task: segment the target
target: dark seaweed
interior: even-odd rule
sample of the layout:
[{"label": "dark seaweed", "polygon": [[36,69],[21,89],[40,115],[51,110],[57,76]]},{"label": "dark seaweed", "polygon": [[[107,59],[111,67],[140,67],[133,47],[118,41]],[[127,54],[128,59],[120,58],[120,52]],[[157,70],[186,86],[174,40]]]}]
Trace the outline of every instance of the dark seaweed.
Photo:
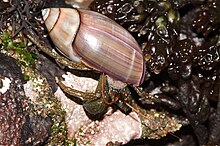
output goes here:
[{"label": "dark seaweed", "polygon": [[[161,86],[161,97],[168,96],[179,101],[184,112],[190,123],[197,138],[199,145],[209,145],[220,144],[218,136],[220,130],[219,117],[219,112],[220,108],[215,101],[219,101],[220,95],[219,67],[220,63],[219,29],[220,25],[220,1],[216,0],[182,0],[184,1],[176,0],[172,1],[152,0],[95,0],[90,6],[91,9],[107,16],[117,22],[129,31],[130,31],[142,47],[147,64],[148,69],[151,73],[150,81],[146,82],[144,86],[146,91],[150,92],[149,88],[153,88]],[[150,101],[140,98],[142,103],[145,104]]]}]

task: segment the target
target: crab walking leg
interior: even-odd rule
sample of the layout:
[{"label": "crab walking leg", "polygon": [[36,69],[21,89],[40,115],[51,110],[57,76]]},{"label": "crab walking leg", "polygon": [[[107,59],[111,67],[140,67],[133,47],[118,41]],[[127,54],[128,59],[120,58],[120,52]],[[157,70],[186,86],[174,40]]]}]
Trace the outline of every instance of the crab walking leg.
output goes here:
[{"label": "crab walking leg", "polygon": [[61,80],[57,78],[56,77],[56,81],[59,86],[64,92],[81,100],[85,109],[90,113],[95,115],[98,114],[102,113],[106,110],[108,105],[104,102],[109,98],[108,91],[108,85],[105,77],[104,74],[102,74],[98,82],[95,93],[93,93],[83,92],[69,87],[63,84]]}]

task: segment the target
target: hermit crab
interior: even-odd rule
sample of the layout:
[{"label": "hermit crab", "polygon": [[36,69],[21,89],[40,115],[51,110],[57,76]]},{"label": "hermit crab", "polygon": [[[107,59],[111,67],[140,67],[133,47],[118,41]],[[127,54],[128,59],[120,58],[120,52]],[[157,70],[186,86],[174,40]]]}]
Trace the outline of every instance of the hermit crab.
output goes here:
[{"label": "hermit crab", "polygon": [[[129,32],[112,20],[107,17],[96,12],[81,9],[65,8],[51,8],[42,10],[43,18],[50,37],[57,48],[62,54],[71,60],[71,65],[67,63],[72,69],[89,70],[93,70],[101,73],[98,86],[95,93],[85,93],[69,88],[62,83],[60,79],[57,79],[59,86],[67,93],[81,99],[87,112],[94,115],[102,113],[106,110],[107,106],[116,103],[125,113],[131,109],[126,104],[122,102],[131,98],[130,92],[127,86],[127,84],[131,85],[141,97],[148,98],[149,94],[142,91],[138,86],[142,84],[145,78],[149,77],[145,64],[148,58],[144,57],[141,48]],[[151,98],[153,102],[162,102],[157,99]],[[170,104],[174,104],[173,102],[162,100]],[[105,74],[109,76],[111,78],[106,78]],[[111,87],[109,87],[109,82],[111,82]],[[45,48],[40,46],[40,48]]]},{"label": "hermit crab", "polygon": [[[201,144],[205,144],[208,139],[208,129],[206,128],[209,122],[211,131],[210,137],[216,137],[218,142],[218,135],[219,124],[211,123],[208,120],[210,116],[210,111],[216,114],[216,123],[219,123],[219,105],[209,103],[210,99],[219,99],[219,37],[219,20],[218,14],[220,9],[220,5],[217,0],[176,1],[148,0],[96,0],[89,8],[102,14],[87,10],[68,8],[61,4],[63,1],[53,1],[47,0],[50,4],[40,0],[37,1],[25,0],[0,1],[0,28],[6,26],[8,21],[10,21],[14,30],[12,34],[20,33],[27,37],[40,49],[60,63],[70,68],[75,74],[75,70],[81,72],[86,73],[97,74],[100,79],[95,93],[84,93],[65,86],[58,74],[56,79],[59,86],[68,94],[73,95],[73,99],[80,100],[87,112],[93,115],[103,114],[109,106],[119,108],[123,111],[129,111],[135,104],[145,109],[153,107],[144,105],[155,104],[156,109],[160,105],[175,108],[181,107],[186,116],[189,120]],[[46,29],[41,33],[41,28],[47,28],[46,34],[50,36],[43,39]],[[51,47],[57,48],[56,53]],[[43,8],[42,15],[39,14]],[[63,7],[61,8],[51,8],[53,7]],[[204,131],[201,136],[200,131]],[[42,19],[44,23],[40,23]]]},{"label": "hermit crab", "polygon": [[162,101],[157,98],[151,97],[148,93],[144,92],[140,86],[144,81],[144,80],[150,76],[146,67],[146,63],[149,59],[151,55],[143,55],[143,51],[137,42],[129,32],[110,18],[96,12],[88,10],[71,8],[47,8],[42,10],[43,19],[49,35],[54,45],[61,54],[55,53],[42,43],[41,44],[32,30],[28,30],[27,37],[35,43],[39,48],[62,64],[76,70],[90,70],[100,74],[99,84],[98,85],[95,93],[84,93],[70,88],[63,84],[60,78],[57,78],[57,83],[66,93],[71,95],[80,99],[86,111],[90,114],[95,115],[104,113],[109,105],[116,104],[120,109],[126,113],[130,110],[128,102],[131,102],[131,93],[127,85],[134,88],[140,97],[146,98],[150,98],[150,103],[161,102],[175,107],[174,101],[162,100]]},{"label": "hermit crab", "polygon": [[123,90],[123,95],[129,96],[130,92],[126,87],[126,83],[137,86],[143,83],[145,76],[145,64],[142,51],[138,44],[129,32],[112,20],[96,12],[81,9],[65,8],[52,8],[48,9],[44,9],[42,13],[45,24],[48,30],[49,35],[55,45],[60,52],[67,57],[74,63],[70,68],[79,69],[78,64],[81,64],[80,69],[91,69],[102,73],[99,82],[96,93],[84,93],[68,88],[58,79],[58,83],[64,91],[83,100],[84,109],[91,114],[97,114],[101,113],[106,109],[107,105],[116,102],[120,97],[116,97],[116,92],[119,96],[119,91],[116,91],[118,89],[112,89],[110,94],[110,90],[104,74],[108,75],[115,80],[123,82],[122,87],[124,88],[118,90]]},{"label": "hermit crab", "polygon": [[[100,74],[99,84],[98,85],[95,93],[85,93],[69,88],[63,84],[60,78],[57,78],[57,82],[62,89],[67,93],[80,100],[87,112],[93,115],[105,113],[108,105],[116,105],[125,112],[130,111],[128,102],[131,102],[132,96],[129,88],[133,87],[140,97],[145,98],[149,104],[153,104],[157,102],[167,104],[175,107],[174,101],[165,99],[161,100],[156,97],[149,96],[148,92],[144,92],[140,86],[150,75],[147,70],[146,63],[152,56],[149,54],[143,54],[144,51],[130,33],[125,29],[114,21],[107,17],[94,11],[71,8],[69,6],[59,5],[61,7],[66,7],[64,8],[50,8],[50,6],[45,7],[42,1],[36,1],[30,7],[28,2],[26,1],[19,4],[19,1],[11,1],[11,5],[13,9],[6,10],[5,13],[17,11],[19,19],[17,20],[21,25],[17,32],[24,28],[25,28],[22,32],[40,49],[60,63],[72,69],[77,70],[91,71]],[[45,24],[51,40],[59,52],[54,52],[47,43],[47,41],[42,40],[41,32],[32,25],[41,10],[42,10],[43,23]],[[158,30],[163,27],[159,21]],[[31,11],[34,15],[29,15]],[[15,8],[19,6],[19,10]],[[40,25],[37,20],[38,25]]]}]

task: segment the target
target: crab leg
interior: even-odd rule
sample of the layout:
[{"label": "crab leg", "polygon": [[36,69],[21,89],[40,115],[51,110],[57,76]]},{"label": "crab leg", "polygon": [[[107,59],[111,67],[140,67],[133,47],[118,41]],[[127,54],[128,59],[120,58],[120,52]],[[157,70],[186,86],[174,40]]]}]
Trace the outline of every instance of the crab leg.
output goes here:
[{"label": "crab leg", "polygon": [[105,99],[107,102],[108,94],[108,85],[105,77],[103,73],[100,77],[96,90],[94,93],[83,92],[78,90],[76,90],[65,85],[64,85],[60,79],[56,78],[57,82],[57,83],[62,90],[66,93],[77,98],[81,100],[84,107],[89,113],[93,113],[95,115],[101,113],[105,111],[108,105],[105,103],[103,99]]}]

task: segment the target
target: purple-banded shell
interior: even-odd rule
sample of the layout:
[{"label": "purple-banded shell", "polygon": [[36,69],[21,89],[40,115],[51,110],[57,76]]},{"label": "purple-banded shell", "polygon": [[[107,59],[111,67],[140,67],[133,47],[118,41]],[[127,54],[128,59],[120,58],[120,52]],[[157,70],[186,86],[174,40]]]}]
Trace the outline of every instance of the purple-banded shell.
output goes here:
[{"label": "purple-banded shell", "polygon": [[138,44],[129,32],[112,20],[107,17],[96,12],[91,11],[87,10],[66,8],[53,8],[49,9],[44,9],[42,13],[45,21],[45,24],[49,32],[49,34],[56,47],[65,55],[74,61],[81,61],[88,66],[98,70],[107,74],[114,78],[123,82],[136,85],[140,85],[142,83],[145,76],[145,65],[142,52]]}]

